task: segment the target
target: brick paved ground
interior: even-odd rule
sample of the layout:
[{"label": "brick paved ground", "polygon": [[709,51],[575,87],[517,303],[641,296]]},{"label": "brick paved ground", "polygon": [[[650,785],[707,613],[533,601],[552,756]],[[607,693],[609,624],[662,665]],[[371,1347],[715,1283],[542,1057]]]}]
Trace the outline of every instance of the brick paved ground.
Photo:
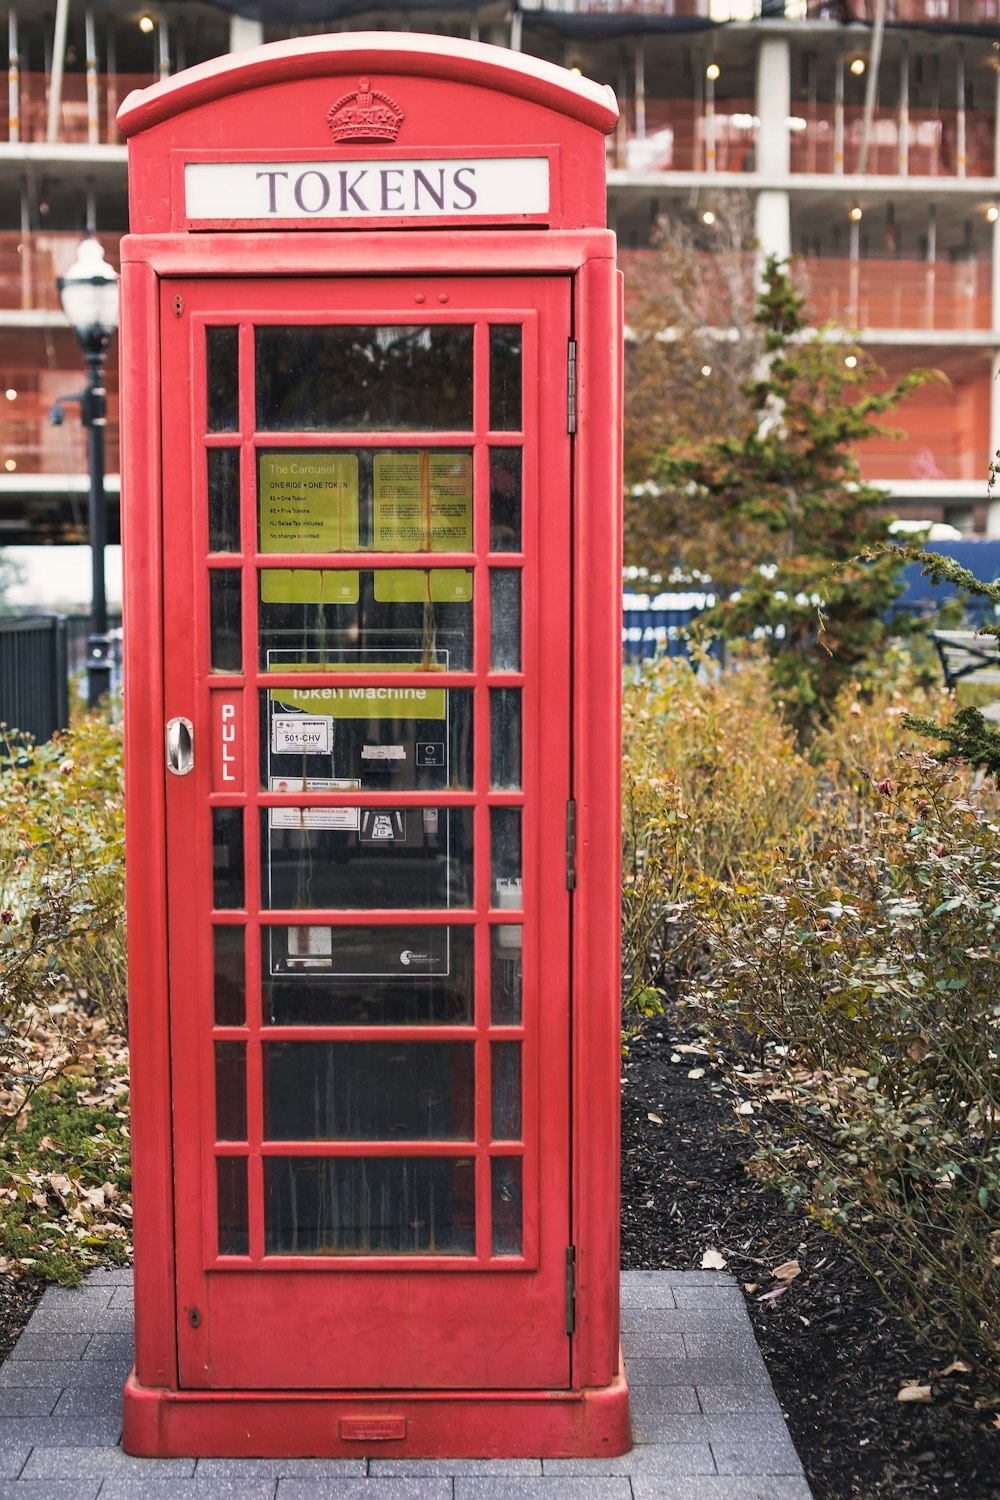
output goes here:
[{"label": "brick paved ground", "polygon": [[740,1290],[730,1277],[712,1272],[625,1272],[622,1277],[622,1337],[632,1398],[633,1450],[623,1458],[595,1460],[173,1460],[133,1459],[119,1448],[121,1387],[131,1363],[132,1294],[129,1272],[92,1273],[82,1289],[49,1288],[0,1374],[0,1500],[317,1500],[810,1500],[810,1493],[750,1327]]}]

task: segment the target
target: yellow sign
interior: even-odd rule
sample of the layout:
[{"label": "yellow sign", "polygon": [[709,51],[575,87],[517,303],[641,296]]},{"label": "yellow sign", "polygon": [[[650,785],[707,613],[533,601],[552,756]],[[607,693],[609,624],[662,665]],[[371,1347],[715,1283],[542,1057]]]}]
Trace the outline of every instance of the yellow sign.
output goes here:
[{"label": "yellow sign", "polygon": [[[417,686],[358,685],[360,686],[278,687],[269,690],[269,697],[275,705],[339,719],[398,719],[402,720],[447,719],[447,689]],[[329,670],[340,672],[361,672],[379,674],[420,670],[416,664],[407,662],[326,663]],[[316,671],[316,667],[309,664],[289,664],[274,669],[286,672]]]},{"label": "yellow sign", "polygon": [[374,457],[374,550],[395,552],[426,551],[471,552],[473,544],[472,504],[472,458],[470,454],[424,450],[417,453],[377,453]]},{"label": "yellow sign", "polygon": [[473,598],[473,575],[471,570],[457,569],[405,569],[374,569],[374,598],[379,603],[468,603]]},{"label": "yellow sign", "polygon": [[260,551],[266,553],[324,553],[359,550],[358,459],[355,454],[307,451],[263,453],[259,458]]},{"label": "yellow sign", "polygon": [[260,570],[261,599],[264,603],[326,604],[357,604],[359,597],[359,575],[357,571],[344,571],[309,569],[269,569]]}]

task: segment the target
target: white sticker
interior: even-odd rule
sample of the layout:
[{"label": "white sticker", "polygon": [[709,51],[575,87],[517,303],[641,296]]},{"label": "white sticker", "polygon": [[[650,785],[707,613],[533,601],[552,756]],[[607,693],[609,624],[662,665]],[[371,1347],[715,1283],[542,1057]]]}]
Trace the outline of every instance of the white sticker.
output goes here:
[{"label": "white sticker", "polygon": [[406,760],[406,751],[405,746],[399,745],[363,745],[360,756],[364,760]]},{"label": "white sticker", "polygon": [[332,928],[318,926],[297,926],[288,928],[287,953],[289,966],[315,968],[327,968],[332,966]]},{"label": "white sticker", "polygon": [[271,748],[273,754],[329,754],[332,750],[332,735],[333,723],[332,716],[314,716],[302,714],[284,715],[274,714],[271,721]]},{"label": "white sticker", "polygon": [[[269,810],[269,827],[274,828],[319,828],[358,833],[360,825],[360,810],[356,807],[276,807]],[[321,792],[355,790],[361,787],[358,779],[270,777],[270,790],[274,792]]]}]

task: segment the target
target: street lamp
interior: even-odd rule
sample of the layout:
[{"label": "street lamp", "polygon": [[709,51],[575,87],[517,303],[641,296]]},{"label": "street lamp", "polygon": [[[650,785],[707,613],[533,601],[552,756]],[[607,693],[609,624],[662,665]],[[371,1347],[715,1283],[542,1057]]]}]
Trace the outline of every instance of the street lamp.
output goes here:
[{"label": "street lamp", "polygon": [[82,425],[88,430],[88,467],[90,484],[88,513],[92,563],[92,616],[87,648],[88,706],[95,707],[110,688],[112,666],[111,645],[108,635],[105,576],[106,523],[104,470],[105,460],[106,393],[103,377],[105,354],[118,326],[118,276],[106,262],[101,244],[89,231],[72,266],[57,284],[63,311],[76,334],[87,363],[87,389],[73,396],[59,398],[49,416],[56,425],[63,420],[62,402],[79,401]]}]

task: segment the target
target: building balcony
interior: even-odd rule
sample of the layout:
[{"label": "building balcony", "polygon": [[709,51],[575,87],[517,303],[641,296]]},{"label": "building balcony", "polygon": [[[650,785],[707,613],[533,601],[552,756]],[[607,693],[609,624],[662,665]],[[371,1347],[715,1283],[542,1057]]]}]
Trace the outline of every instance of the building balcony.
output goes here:
[{"label": "building balcony", "polygon": [[[756,146],[759,124],[753,99],[717,99],[712,113],[695,100],[645,97],[644,128],[640,129],[634,99],[625,102],[618,131],[608,140],[609,166],[632,171],[753,172],[756,168]],[[994,176],[995,166],[995,129],[992,114],[982,110],[965,110],[963,125],[957,110],[910,109],[906,123],[902,127],[898,111],[882,108],[875,113],[867,151],[866,170],[869,174],[953,178]],[[862,107],[851,105],[843,108],[842,139],[839,143],[834,105],[795,103],[789,121],[790,171],[795,174],[855,173],[859,160],[862,132]]]},{"label": "building balcony", "polygon": [[[60,325],[63,321],[56,282],[73,265],[83,236],[75,232],[47,232],[25,235],[14,232],[0,232],[0,324],[24,321],[40,323],[47,320],[41,318],[24,320],[4,317],[5,313],[57,313]],[[120,271],[118,235],[103,234],[98,236],[104,249],[106,261]]]},{"label": "building balcony", "polygon": [[[148,87],[158,79],[152,72],[137,74],[98,74],[93,98],[88,98],[87,76],[78,72],[66,72],[63,77],[60,108],[57,125],[57,139],[60,144],[124,145],[124,139],[114,123],[119,105],[132,90]],[[0,79],[0,141],[19,140],[24,143],[43,143],[47,140],[50,76],[44,73],[20,73],[16,91],[12,91],[10,78]]]},{"label": "building balcony", "polygon": [[[875,15],[875,0],[756,0],[752,7],[740,0],[675,0],[521,0],[520,9],[528,19],[533,12],[543,16],[576,15],[634,18],[639,24],[644,17],[657,20],[676,18],[742,22],[763,19],[769,21],[822,21],[872,23]],[[886,19],[888,23],[917,25],[921,27],[963,25],[988,26],[1000,20],[1000,0],[888,0]]]}]

